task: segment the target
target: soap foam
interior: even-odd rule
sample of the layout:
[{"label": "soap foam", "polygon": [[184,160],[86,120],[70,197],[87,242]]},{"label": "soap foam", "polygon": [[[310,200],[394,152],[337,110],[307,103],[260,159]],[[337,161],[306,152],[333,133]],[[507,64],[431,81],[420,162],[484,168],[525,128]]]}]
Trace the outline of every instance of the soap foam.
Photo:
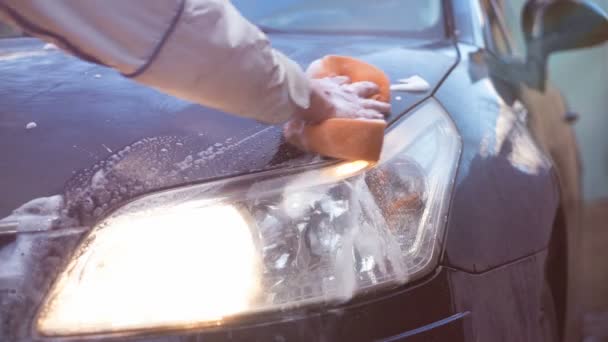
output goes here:
[{"label": "soap foam", "polygon": [[61,225],[65,225],[69,223],[74,223],[65,216],[64,196],[60,195],[53,195],[55,196],[36,198],[26,203],[13,211],[12,214],[0,220],[0,224],[14,224],[18,232],[30,232],[50,230]]}]

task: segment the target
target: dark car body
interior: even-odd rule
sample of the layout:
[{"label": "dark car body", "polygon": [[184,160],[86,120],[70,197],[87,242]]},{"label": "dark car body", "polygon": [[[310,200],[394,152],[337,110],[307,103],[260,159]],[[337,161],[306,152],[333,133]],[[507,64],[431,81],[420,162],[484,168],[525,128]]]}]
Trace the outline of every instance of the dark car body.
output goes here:
[{"label": "dark car body", "polygon": [[[492,77],[479,51],[495,53],[491,27],[499,24],[494,9],[474,0],[445,1],[447,36],[442,41],[423,41],[394,36],[271,33],[273,45],[304,66],[323,55],[338,54],[358,57],[380,67],[393,79],[419,74],[431,84],[431,90],[393,100],[392,123],[428,98],[434,97],[450,115],[462,138],[462,147],[439,265],[430,275],[387,292],[367,293],[339,306],[306,308],[254,316],[236,324],[207,330],[152,333],[140,339],[157,341],[552,341],[557,327],[569,334],[577,316],[573,301],[575,285],[566,277],[576,266],[572,251],[577,247],[578,200],[580,195],[578,155],[573,133],[565,119],[567,108],[558,92],[550,87],[543,92],[522,85],[515,87]],[[98,220],[138,196],[169,188],[276,169],[318,166],[332,162],[303,153],[284,143],[280,127],[271,127],[178,100],[137,84],[109,69],[77,60],[29,38],[0,40],[0,218],[33,198],[63,193],[72,222],[53,223],[54,229],[0,235],[0,339],[4,341],[38,340],[33,327],[34,317],[49,288],[78,243]],[[182,169],[177,176],[170,167],[190,154],[227,141],[229,148],[208,167]],[[110,168],[118,160],[127,161],[133,171],[127,179],[113,179],[108,190],[93,189],[90,184],[97,169]],[[27,122],[36,122],[36,129],[24,129]],[[173,150],[160,152],[170,142]]]}]

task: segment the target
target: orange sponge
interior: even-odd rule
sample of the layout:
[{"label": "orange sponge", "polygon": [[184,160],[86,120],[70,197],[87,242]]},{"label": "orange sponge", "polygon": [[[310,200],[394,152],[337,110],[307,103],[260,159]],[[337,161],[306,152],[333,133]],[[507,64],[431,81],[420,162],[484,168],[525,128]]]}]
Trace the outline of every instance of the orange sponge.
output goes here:
[{"label": "orange sponge", "polygon": [[[355,119],[339,118],[331,118],[314,125],[304,125],[301,136],[292,136],[288,138],[290,142],[305,149],[325,156],[349,160],[363,160],[375,162],[380,158],[386,124],[384,120]],[[374,66],[351,57],[330,55],[323,58],[319,66],[312,71],[310,77],[317,78],[340,76],[348,76],[352,82],[371,81],[379,86],[380,92],[371,98],[386,102],[390,102],[390,80],[384,72]]]}]

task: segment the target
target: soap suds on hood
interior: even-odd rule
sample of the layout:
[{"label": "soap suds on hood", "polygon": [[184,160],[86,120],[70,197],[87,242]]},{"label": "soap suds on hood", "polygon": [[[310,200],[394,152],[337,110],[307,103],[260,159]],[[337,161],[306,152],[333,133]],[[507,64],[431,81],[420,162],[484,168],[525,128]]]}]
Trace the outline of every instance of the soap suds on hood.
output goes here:
[{"label": "soap suds on hood", "polygon": [[391,91],[414,92],[424,92],[430,90],[431,86],[426,80],[419,76],[417,75],[411,77],[398,80],[398,84],[394,84],[390,86]]},{"label": "soap suds on hood", "polygon": [[13,226],[19,232],[32,232],[49,230],[65,224],[69,222],[74,223],[65,216],[65,205],[63,196],[59,195],[53,195],[55,196],[36,198],[26,203],[13,211],[12,214],[0,220],[0,225]]}]

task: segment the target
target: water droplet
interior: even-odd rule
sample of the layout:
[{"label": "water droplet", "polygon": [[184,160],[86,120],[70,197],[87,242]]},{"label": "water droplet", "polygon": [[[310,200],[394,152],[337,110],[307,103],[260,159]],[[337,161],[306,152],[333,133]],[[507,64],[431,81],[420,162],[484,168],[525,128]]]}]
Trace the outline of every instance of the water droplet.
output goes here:
[{"label": "water droplet", "polygon": [[101,216],[103,212],[101,207],[97,207],[93,212],[93,216],[96,217],[97,217]]}]

